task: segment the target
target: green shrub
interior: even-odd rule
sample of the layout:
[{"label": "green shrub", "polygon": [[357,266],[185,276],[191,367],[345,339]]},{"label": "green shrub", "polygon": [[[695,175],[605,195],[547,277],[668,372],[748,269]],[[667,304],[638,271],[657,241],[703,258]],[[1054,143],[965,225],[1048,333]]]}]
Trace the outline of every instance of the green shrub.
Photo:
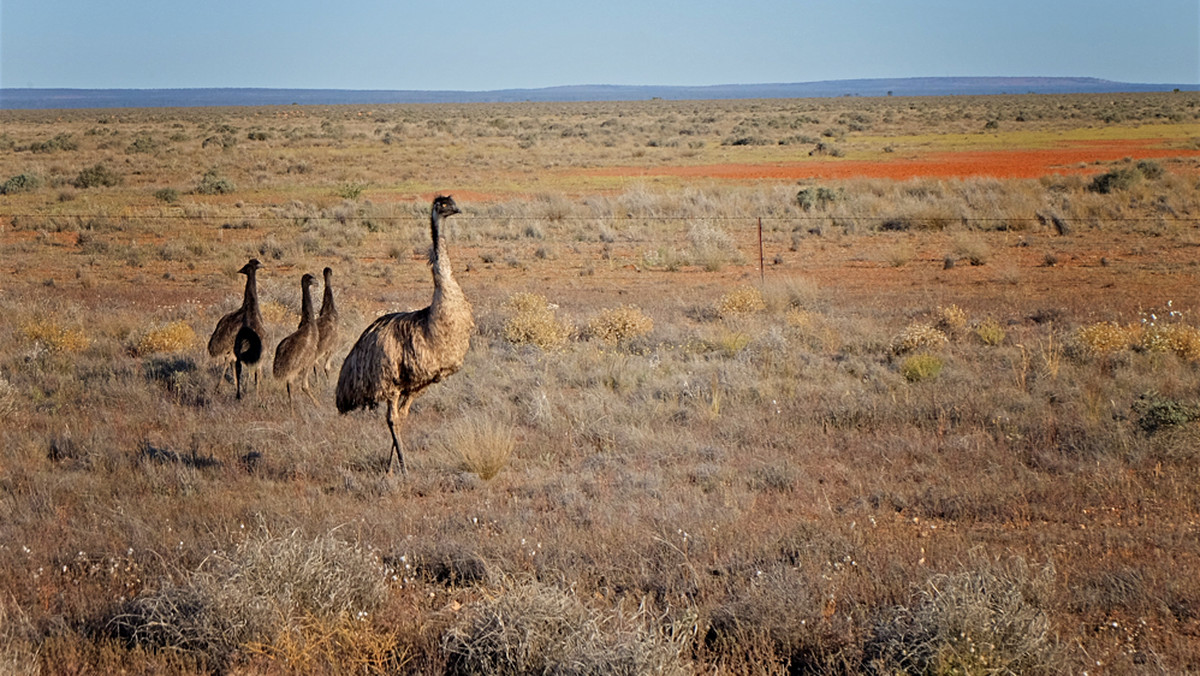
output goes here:
[{"label": "green shrub", "polygon": [[0,186],[0,194],[14,194],[24,192],[30,192],[39,189],[42,184],[42,180],[36,175],[29,173],[23,173],[11,177]]},{"label": "green shrub", "polygon": [[1138,417],[1137,424],[1146,434],[1152,434],[1166,428],[1185,424],[1200,419],[1200,407],[1186,404],[1176,400],[1166,398],[1154,393],[1148,393],[1143,395],[1134,403],[1133,408]]},{"label": "green shrub", "polygon": [[151,136],[142,134],[138,136],[125,150],[126,154],[149,153],[154,151],[159,147],[159,143]]},{"label": "green shrub", "polygon": [[203,175],[199,184],[196,189],[196,193],[208,195],[225,194],[230,194],[234,192],[234,184],[228,179],[224,177],[214,168],[209,170]]},{"label": "green shrub", "polygon": [[1006,333],[1002,326],[994,318],[986,318],[975,327],[975,334],[984,345],[995,346],[1001,344],[1006,337]]},{"label": "green shrub", "polygon": [[1153,180],[1161,178],[1165,172],[1162,166],[1157,162],[1153,160],[1141,160],[1134,166],[1146,179]]},{"label": "green shrub", "polygon": [[78,149],[78,144],[74,139],[72,135],[67,133],[63,133],[55,136],[51,139],[47,141],[31,144],[29,150],[35,153],[48,153],[58,151],[70,151]]},{"label": "green shrub", "polygon": [[1111,170],[1093,178],[1088,190],[1102,194],[1107,194],[1117,191],[1126,190],[1135,185],[1143,179],[1143,173],[1136,167],[1126,167]]},{"label": "green shrub", "polygon": [[168,187],[156,190],[153,195],[157,200],[171,204],[178,202],[180,198],[180,194],[178,190],[174,188]]},{"label": "green shrub", "polygon": [[919,382],[934,379],[939,375],[944,365],[943,359],[931,354],[923,353],[906,357],[900,367],[900,372],[908,382]]},{"label": "green shrub", "polygon": [[121,176],[101,163],[82,170],[72,182],[73,187],[82,189],[96,187],[113,187],[121,184],[123,180]]},{"label": "green shrub", "polygon": [[797,194],[796,199],[799,206],[805,211],[810,211],[816,208],[824,208],[830,204],[837,201],[841,198],[841,191],[822,187],[802,188]]}]

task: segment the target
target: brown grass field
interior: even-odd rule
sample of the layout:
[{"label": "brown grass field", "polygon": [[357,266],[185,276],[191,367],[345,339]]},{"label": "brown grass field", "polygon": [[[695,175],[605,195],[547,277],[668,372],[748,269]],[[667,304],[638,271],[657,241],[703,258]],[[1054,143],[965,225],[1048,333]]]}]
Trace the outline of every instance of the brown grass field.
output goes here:
[{"label": "brown grass field", "polygon": [[[468,674],[1200,674],[1200,93],[1157,94],[680,102],[40,111],[0,111],[0,674]],[[299,277],[331,265],[345,335],[334,367],[374,316],[429,303],[428,200],[451,193],[465,213],[450,219],[453,272],[474,306],[477,328],[463,369],[416,400],[406,428],[408,478],[383,474],[390,442],[382,411],[337,414],[331,380],[315,378],[318,406],[301,396],[293,409],[270,373],[241,403],[204,346],[218,319],[241,302],[240,265],[256,256],[271,350],[299,321]]]}]

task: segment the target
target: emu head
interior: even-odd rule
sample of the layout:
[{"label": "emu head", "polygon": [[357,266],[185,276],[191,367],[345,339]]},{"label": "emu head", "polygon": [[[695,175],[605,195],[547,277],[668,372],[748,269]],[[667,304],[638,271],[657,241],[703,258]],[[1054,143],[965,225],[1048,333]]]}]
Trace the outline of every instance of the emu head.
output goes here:
[{"label": "emu head", "polygon": [[237,271],[238,273],[247,275],[251,274],[262,267],[261,262],[257,259],[250,259],[247,264]]},{"label": "emu head", "polygon": [[316,277],[310,273],[305,273],[302,277],[301,283],[303,288],[309,288],[315,285],[316,281]]},{"label": "emu head", "polygon": [[433,202],[433,212],[438,216],[442,218],[461,213],[461,211],[457,206],[451,196],[437,196]]}]

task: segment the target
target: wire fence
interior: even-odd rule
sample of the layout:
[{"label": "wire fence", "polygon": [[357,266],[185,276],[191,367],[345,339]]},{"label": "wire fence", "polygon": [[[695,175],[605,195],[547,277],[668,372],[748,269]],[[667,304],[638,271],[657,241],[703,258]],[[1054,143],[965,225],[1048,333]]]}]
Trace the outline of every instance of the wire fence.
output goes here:
[{"label": "wire fence", "polygon": [[[969,224],[978,223],[1003,223],[1024,222],[1049,223],[1051,217],[1047,215],[978,217],[974,216],[959,217],[915,214],[871,215],[840,214],[754,215],[674,215],[653,213],[625,216],[494,215],[456,215],[457,220],[503,222],[508,221],[571,222],[685,221],[753,222],[760,219],[764,222],[812,221],[817,222],[928,222]],[[0,213],[0,219],[21,221],[25,219],[51,221],[60,220],[90,222],[107,220],[124,221],[176,220],[221,221],[308,222],[315,221],[397,221],[423,222],[428,220],[428,215],[283,215],[279,214],[231,215],[218,215],[167,213],[156,214],[56,213]],[[1158,216],[1124,217],[1115,216],[1057,217],[1064,220],[1082,223],[1200,223],[1200,216],[1163,215]]]}]

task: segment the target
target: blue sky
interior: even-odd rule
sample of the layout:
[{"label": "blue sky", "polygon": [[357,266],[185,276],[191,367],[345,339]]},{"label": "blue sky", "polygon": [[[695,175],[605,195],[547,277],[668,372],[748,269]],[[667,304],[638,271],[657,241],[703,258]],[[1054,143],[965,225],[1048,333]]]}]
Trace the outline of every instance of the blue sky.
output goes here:
[{"label": "blue sky", "polygon": [[0,6],[0,87],[138,88],[232,87],[485,90],[579,84],[668,85],[748,84],[874,77],[955,76],[1089,76],[1119,81],[1200,84],[1200,3],[1196,0],[1016,0],[981,2],[974,0],[620,0],[446,1],[442,2],[293,0],[192,0],[4,0]]}]

